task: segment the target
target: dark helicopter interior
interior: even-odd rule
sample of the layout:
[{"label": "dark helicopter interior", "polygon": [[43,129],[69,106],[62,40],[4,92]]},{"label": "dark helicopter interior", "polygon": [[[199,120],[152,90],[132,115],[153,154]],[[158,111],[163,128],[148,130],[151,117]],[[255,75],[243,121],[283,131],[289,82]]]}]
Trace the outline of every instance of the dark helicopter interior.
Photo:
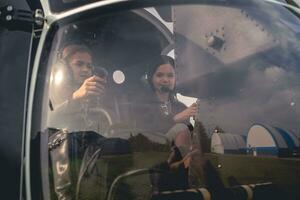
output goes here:
[{"label": "dark helicopter interior", "polygon": [[[57,55],[53,54],[53,59],[49,59],[50,65],[55,65],[59,59],[58,59],[64,47],[73,44],[81,44],[87,46],[92,52],[93,63],[95,72],[99,68],[104,68],[107,72],[107,78],[106,91],[113,95],[111,102],[115,101],[114,105],[110,105],[116,114],[114,117],[114,122],[118,123],[121,121],[130,122],[130,104],[129,99],[132,99],[137,93],[150,88],[144,77],[153,62],[165,48],[171,45],[170,38],[166,37],[162,32],[157,29],[156,25],[140,15],[144,11],[133,11],[116,15],[98,18],[83,22],[73,23],[61,29],[55,40],[59,41],[52,52],[58,52]],[[55,103],[51,98],[51,88],[50,91],[50,100]],[[53,70],[59,70],[55,66]]]},{"label": "dark helicopter interior", "polygon": [[[147,68],[147,64],[161,52],[164,47],[168,46],[169,42],[155,26],[135,12],[127,12],[129,13],[99,18],[85,22],[72,24],[65,28],[62,36],[63,40],[61,42],[62,45],[77,43],[83,43],[92,49],[95,67],[105,67],[108,71],[110,75],[112,75],[115,70],[122,70],[126,77],[125,86],[141,78]],[[111,77],[111,84],[115,84]]]}]

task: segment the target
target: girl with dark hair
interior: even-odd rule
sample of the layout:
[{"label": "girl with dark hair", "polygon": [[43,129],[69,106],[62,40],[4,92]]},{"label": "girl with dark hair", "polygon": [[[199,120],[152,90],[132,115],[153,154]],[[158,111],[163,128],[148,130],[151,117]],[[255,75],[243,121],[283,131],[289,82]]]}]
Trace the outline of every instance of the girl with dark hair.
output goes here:
[{"label": "girl with dark hair", "polygon": [[197,104],[193,104],[189,107],[187,107],[182,103],[177,100],[176,95],[175,89],[176,81],[176,75],[174,67],[174,61],[172,58],[165,56],[161,56],[152,66],[149,70],[146,77],[151,89],[146,95],[141,95],[142,99],[137,104],[138,109],[137,114],[137,125],[140,126],[148,131],[161,133],[165,134],[177,123],[181,123],[186,124],[185,127],[189,124],[189,118],[195,115],[197,111]]},{"label": "girl with dark hair", "polygon": [[[191,156],[198,151],[193,148],[191,133],[192,126],[189,122],[189,118],[197,114],[197,104],[195,103],[188,107],[177,100],[175,88],[176,82],[176,76],[174,66],[174,61],[170,57],[162,56],[153,66],[148,72],[147,76],[147,80],[150,86],[150,91],[137,103],[138,111],[136,119],[138,128],[140,126],[144,133],[160,134],[166,136],[167,140],[172,143],[172,150],[169,158],[165,162],[157,164],[153,167],[154,171],[150,176],[153,188],[155,191],[159,191],[183,189],[189,188],[188,172],[190,166]],[[160,171],[164,171],[164,173],[155,173],[156,170]]]}]

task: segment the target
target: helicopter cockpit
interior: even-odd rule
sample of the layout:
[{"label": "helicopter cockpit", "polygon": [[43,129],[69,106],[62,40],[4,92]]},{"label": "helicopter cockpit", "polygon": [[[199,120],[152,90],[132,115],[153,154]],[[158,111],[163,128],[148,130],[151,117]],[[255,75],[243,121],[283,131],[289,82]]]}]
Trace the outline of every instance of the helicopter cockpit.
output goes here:
[{"label": "helicopter cockpit", "polygon": [[[269,171],[268,164],[289,157],[292,164],[299,165],[300,146],[299,111],[300,96],[299,65],[300,56],[299,41],[300,25],[299,14],[279,4],[266,1],[223,1],[219,0],[189,5],[177,5],[134,9],[120,12],[102,13],[96,8],[63,18],[53,23],[46,34],[39,63],[35,97],[34,117],[40,118],[40,123],[33,122],[33,128],[40,131],[43,184],[43,194],[46,199],[129,199],[221,199],[222,194],[229,198],[241,195],[249,197],[249,191],[238,193],[235,187],[248,184],[252,193],[268,195],[275,199],[287,194],[300,197],[296,186],[299,182],[298,178],[284,179],[277,169],[284,170],[281,165]],[[254,166],[242,167],[249,158]]]},{"label": "helicopter cockpit", "polygon": [[[84,99],[87,101],[98,101],[97,104],[110,104],[108,105],[98,105],[103,116],[108,124],[102,123],[101,120],[93,120],[89,123],[100,122],[103,124],[94,124],[96,127],[89,127],[88,116],[83,116],[80,121],[84,122],[78,130],[94,130],[100,133],[104,131],[104,134],[110,134],[115,130],[96,130],[98,125],[106,129],[115,124],[123,125],[129,127],[128,123],[135,123],[130,121],[130,113],[131,106],[129,100],[141,93],[143,89],[147,89],[147,85],[145,77],[148,69],[155,59],[159,58],[160,54],[170,43],[171,37],[167,38],[152,24],[142,17],[137,17],[143,13],[137,11],[135,12],[122,13],[112,16],[102,17],[71,24],[59,30],[54,40],[60,42],[55,42],[51,51],[55,59],[51,60],[53,66],[50,78],[49,100],[53,109],[51,112],[55,113],[63,95],[69,92],[65,90],[75,90],[70,85],[75,72],[69,69],[66,57],[71,57],[74,52],[74,46],[85,46],[90,52],[91,62],[91,72],[90,76],[94,75],[105,79],[103,94],[98,96],[99,100]],[[85,111],[77,108],[78,114],[82,115],[89,108],[91,112],[98,112],[86,105]],[[53,127],[60,126],[54,122],[61,121],[55,114]],[[69,48],[72,48],[64,55],[63,51]],[[79,72],[82,77],[85,72]],[[79,125],[77,120],[73,125]],[[135,52],[135,56],[132,56],[132,52]],[[72,110],[69,114],[73,115]],[[50,124],[52,123],[50,118]]]}]

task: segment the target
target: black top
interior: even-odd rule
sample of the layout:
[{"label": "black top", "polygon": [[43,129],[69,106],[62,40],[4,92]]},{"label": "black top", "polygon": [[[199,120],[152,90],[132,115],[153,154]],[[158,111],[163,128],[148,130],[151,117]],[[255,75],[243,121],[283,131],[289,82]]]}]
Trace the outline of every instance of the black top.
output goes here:
[{"label": "black top", "polygon": [[135,100],[133,109],[134,113],[134,118],[137,128],[149,132],[159,132],[164,134],[167,133],[170,128],[175,125],[173,118],[174,116],[185,109],[187,107],[183,103],[179,102],[175,97],[171,98],[168,102],[161,102],[157,97],[154,92],[148,90],[148,93],[145,92],[143,95],[141,95]]}]

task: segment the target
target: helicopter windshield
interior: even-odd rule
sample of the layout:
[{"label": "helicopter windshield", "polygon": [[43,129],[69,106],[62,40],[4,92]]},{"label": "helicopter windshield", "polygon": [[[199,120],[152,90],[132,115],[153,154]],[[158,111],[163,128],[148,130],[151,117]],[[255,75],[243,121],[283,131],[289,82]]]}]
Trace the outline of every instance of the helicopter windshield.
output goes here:
[{"label": "helicopter windshield", "polygon": [[[275,197],[287,192],[290,197],[300,195],[296,189],[300,179],[294,176],[288,180],[282,178],[288,173],[281,164],[289,159],[292,165],[299,166],[300,143],[299,111],[300,95],[299,63],[300,57],[300,20],[296,15],[282,6],[261,1],[217,1],[211,4],[167,6],[134,10],[103,15],[96,14],[64,23],[58,22],[54,24],[44,46],[42,67],[45,73],[38,82],[43,91],[41,121],[43,131],[47,141],[43,147],[47,149],[45,157],[49,158],[48,177],[48,192],[51,197],[61,199],[172,199],[172,195],[190,199],[205,194],[216,197],[226,189],[233,191],[233,187],[246,184],[253,184],[253,191],[263,185]],[[276,167],[270,169],[270,163],[275,163]],[[248,158],[252,164],[247,165]],[[294,173],[299,173],[299,168]]]}]

